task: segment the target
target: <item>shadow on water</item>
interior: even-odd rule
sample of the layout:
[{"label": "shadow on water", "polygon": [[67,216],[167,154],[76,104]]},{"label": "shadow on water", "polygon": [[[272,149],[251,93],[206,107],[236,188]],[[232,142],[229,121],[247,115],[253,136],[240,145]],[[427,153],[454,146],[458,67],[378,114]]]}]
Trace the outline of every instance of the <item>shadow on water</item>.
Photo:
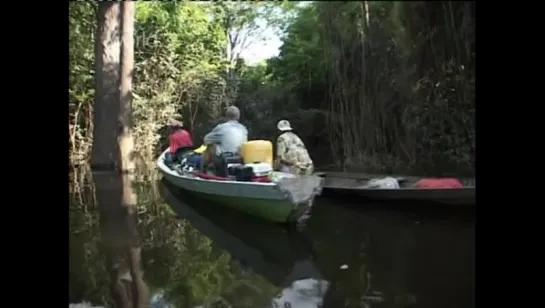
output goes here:
[{"label": "shadow on water", "polygon": [[[183,307],[196,307],[214,303],[213,307],[268,307],[273,297],[280,308],[284,306],[283,300],[294,296],[312,298],[299,282],[311,277],[314,282],[327,281],[326,286],[314,292],[323,297],[323,307],[474,307],[474,215],[456,216],[454,211],[443,215],[436,213],[405,213],[379,210],[377,206],[355,209],[351,207],[338,207],[337,200],[320,199],[313,210],[312,216],[303,231],[289,230],[278,225],[270,224],[224,208],[211,206],[200,199],[184,195],[167,184],[141,181],[133,183],[133,188],[138,197],[138,229],[145,280],[155,307]],[[70,220],[70,302],[87,302],[114,308],[110,287],[113,275],[107,257],[113,253],[100,237],[104,214],[95,207],[94,192],[100,186],[123,187],[109,183],[107,179],[95,179],[98,185],[82,184],[80,180],[78,189],[72,189]],[[133,241],[134,232],[110,240],[124,248]],[[126,221],[115,225],[126,225],[128,216],[111,210],[110,216],[120,215]],[[308,307],[301,301],[294,301],[292,307]],[[159,305],[157,298],[164,298],[163,306]],[[96,191],[97,201],[103,200]]]},{"label": "shadow on water", "polygon": [[[285,294],[294,290],[294,284],[304,287],[306,294],[305,303],[314,300],[320,300],[325,292],[327,283],[321,281],[322,275],[315,266],[311,239],[306,232],[283,228],[282,226],[250,218],[246,215],[221,207],[213,207],[200,204],[200,199],[180,192],[163,181],[159,185],[161,195],[171,205],[179,216],[188,219],[195,228],[214,241],[215,246],[229,252],[232,258],[255,273],[263,277],[275,287],[271,288],[277,292],[275,302],[281,306],[288,301],[293,307],[295,302],[302,302],[288,298],[292,294]],[[262,290],[251,287],[264,308],[274,295],[269,292],[262,294]],[[238,287],[242,285],[253,286],[252,281],[240,276],[234,285]],[[232,304],[235,298],[226,299]],[[285,292],[278,292],[283,288]]]},{"label": "shadow on water", "polygon": [[215,246],[228,251],[239,262],[244,265],[251,265],[251,269],[262,275],[274,284],[283,285],[288,271],[292,264],[298,260],[312,259],[311,244],[307,234],[293,230],[286,230],[283,226],[261,221],[262,220],[251,219],[246,215],[226,208],[201,205],[199,199],[178,191],[164,182],[158,182],[159,190],[162,196],[173,208],[179,216],[188,219],[195,228],[214,241]]}]

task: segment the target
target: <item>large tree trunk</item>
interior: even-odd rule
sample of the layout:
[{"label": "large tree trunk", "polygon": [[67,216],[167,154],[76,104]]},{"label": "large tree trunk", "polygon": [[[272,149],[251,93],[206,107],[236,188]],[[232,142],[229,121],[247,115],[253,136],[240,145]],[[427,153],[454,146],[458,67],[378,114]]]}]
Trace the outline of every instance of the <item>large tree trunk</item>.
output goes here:
[{"label": "large tree trunk", "polygon": [[132,172],[135,168],[133,153],[134,149],[134,142],[132,134],[132,82],[134,59],[134,21],[135,5],[133,1],[124,1],[122,4],[122,29],[121,66],[120,89],[119,130],[118,142],[119,146],[120,154],[121,171],[126,172]]},{"label": "large tree trunk", "polygon": [[91,168],[95,170],[99,169],[106,170],[114,170],[117,164],[118,155],[117,140],[117,119],[119,112],[120,100],[119,89],[120,53],[121,43],[120,36],[121,2],[99,2],[98,7],[96,42],[95,43],[95,81],[96,85],[94,111],[93,145],[91,156]]}]

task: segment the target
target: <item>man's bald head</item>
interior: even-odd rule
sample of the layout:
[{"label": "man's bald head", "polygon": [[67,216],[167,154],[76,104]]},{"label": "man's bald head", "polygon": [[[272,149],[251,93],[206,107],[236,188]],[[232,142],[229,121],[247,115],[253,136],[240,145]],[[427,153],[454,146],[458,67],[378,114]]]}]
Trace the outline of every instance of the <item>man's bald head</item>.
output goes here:
[{"label": "man's bald head", "polygon": [[239,109],[235,106],[229,106],[226,110],[226,116],[228,120],[233,120],[238,121],[240,118],[240,113]]}]

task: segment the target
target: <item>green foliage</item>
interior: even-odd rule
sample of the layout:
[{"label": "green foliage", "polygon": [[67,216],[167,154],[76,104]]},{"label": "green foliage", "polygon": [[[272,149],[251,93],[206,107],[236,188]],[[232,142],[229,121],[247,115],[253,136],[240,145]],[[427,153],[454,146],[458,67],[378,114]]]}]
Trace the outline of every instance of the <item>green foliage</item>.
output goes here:
[{"label": "green foliage", "polygon": [[325,85],[325,65],[323,40],[317,27],[318,21],[317,8],[313,5],[309,5],[298,9],[298,17],[287,29],[287,33],[279,57],[271,62],[271,68],[275,77],[285,81],[290,80],[293,87],[301,87],[292,89],[298,91],[304,90],[310,84],[318,86]]},{"label": "green foliage", "polygon": [[[427,172],[471,171],[474,165],[475,137],[474,113],[475,63],[474,4],[467,2],[382,1],[344,2],[154,2],[137,2],[135,21],[134,109],[136,148],[142,163],[152,163],[156,146],[164,147],[159,131],[169,117],[180,114],[197,141],[221,118],[224,106],[235,104],[241,108],[244,124],[248,126],[252,138],[275,138],[275,122],[282,118],[290,120],[306,143],[317,164],[331,163],[373,169]],[[93,72],[93,44],[96,2],[75,2],[70,4],[70,150],[72,162],[86,160],[92,138]],[[278,56],[250,66],[240,57],[241,51],[262,39],[268,28],[282,37],[283,43]]]},{"label": "green foliage", "polygon": [[[320,109],[328,114],[325,120],[316,119],[322,113],[315,113],[314,122],[319,121],[329,132],[322,138],[328,140],[333,161],[364,168],[399,172],[410,171],[440,173],[473,171],[475,156],[475,134],[474,115],[475,109],[474,32],[475,16],[474,5],[468,2],[425,2],[421,1],[403,2],[363,2],[314,2],[298,9],[297,18],[288,26],[279,57],[269,60],[269,70],[277,86],[284,90],[283,110],[296,106],[308,110]],[[307,143],[312,136],[306,136]]]},{"label": "green foliage", "polygon": [[191,2],[174,3],[164,2],[137,2],[134,86],[134,106],[136,149],[138,153],[147,153],[143,160],[148,162],[153,160],[154,149],[160,137],[158,131],[164,126],[168,119],[181,111],[188,106],[196,108],[196,100],[200,102],[216,85],[208,81],[218,78],[222,64],[222,49],[224,37],[217,24],[211,24],[208,20],[209,7]]},{"label": "green foliage", "polygon": [[87,159],[88,157],[92,127],[91,122],[85,120],[92,113],[92,108],[94,92],[94,83],[93,79],[94,71],[93,65],[94,61],[94,49],[93,44],[96,19],[93,13],[96,9],[96,2],[70,2],[69,5],[69,44],[70,48],[69,57],[69,125],[70,135],[69,139],[70,153],[70,157],[72,161]]}]

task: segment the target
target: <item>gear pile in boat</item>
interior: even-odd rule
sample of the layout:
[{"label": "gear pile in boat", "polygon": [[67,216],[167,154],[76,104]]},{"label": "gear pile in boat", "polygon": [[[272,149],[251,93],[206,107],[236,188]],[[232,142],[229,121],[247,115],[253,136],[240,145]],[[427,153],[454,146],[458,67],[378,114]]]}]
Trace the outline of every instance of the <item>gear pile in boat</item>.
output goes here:
[{"label": "gear pile in boat", "polygon": [[241,149],[240,154],[227,152],[218,156],[212,168],[201,171],[201,165],[203,156],[206,152],[206,146],[202,146],[194,150],[186,150],[182,153],[177,153],[176,155],[165,157],[165,163],[170,169],[176,171],[179,175],[188,174],[192,174],[207,179],[252,182],[277,182],[283,178],[291,178],[296,176],[289,173],[279,172],[273,171],[272,160],[273,154],[271,141],[261,140],[253,140],[244,143]]}]

